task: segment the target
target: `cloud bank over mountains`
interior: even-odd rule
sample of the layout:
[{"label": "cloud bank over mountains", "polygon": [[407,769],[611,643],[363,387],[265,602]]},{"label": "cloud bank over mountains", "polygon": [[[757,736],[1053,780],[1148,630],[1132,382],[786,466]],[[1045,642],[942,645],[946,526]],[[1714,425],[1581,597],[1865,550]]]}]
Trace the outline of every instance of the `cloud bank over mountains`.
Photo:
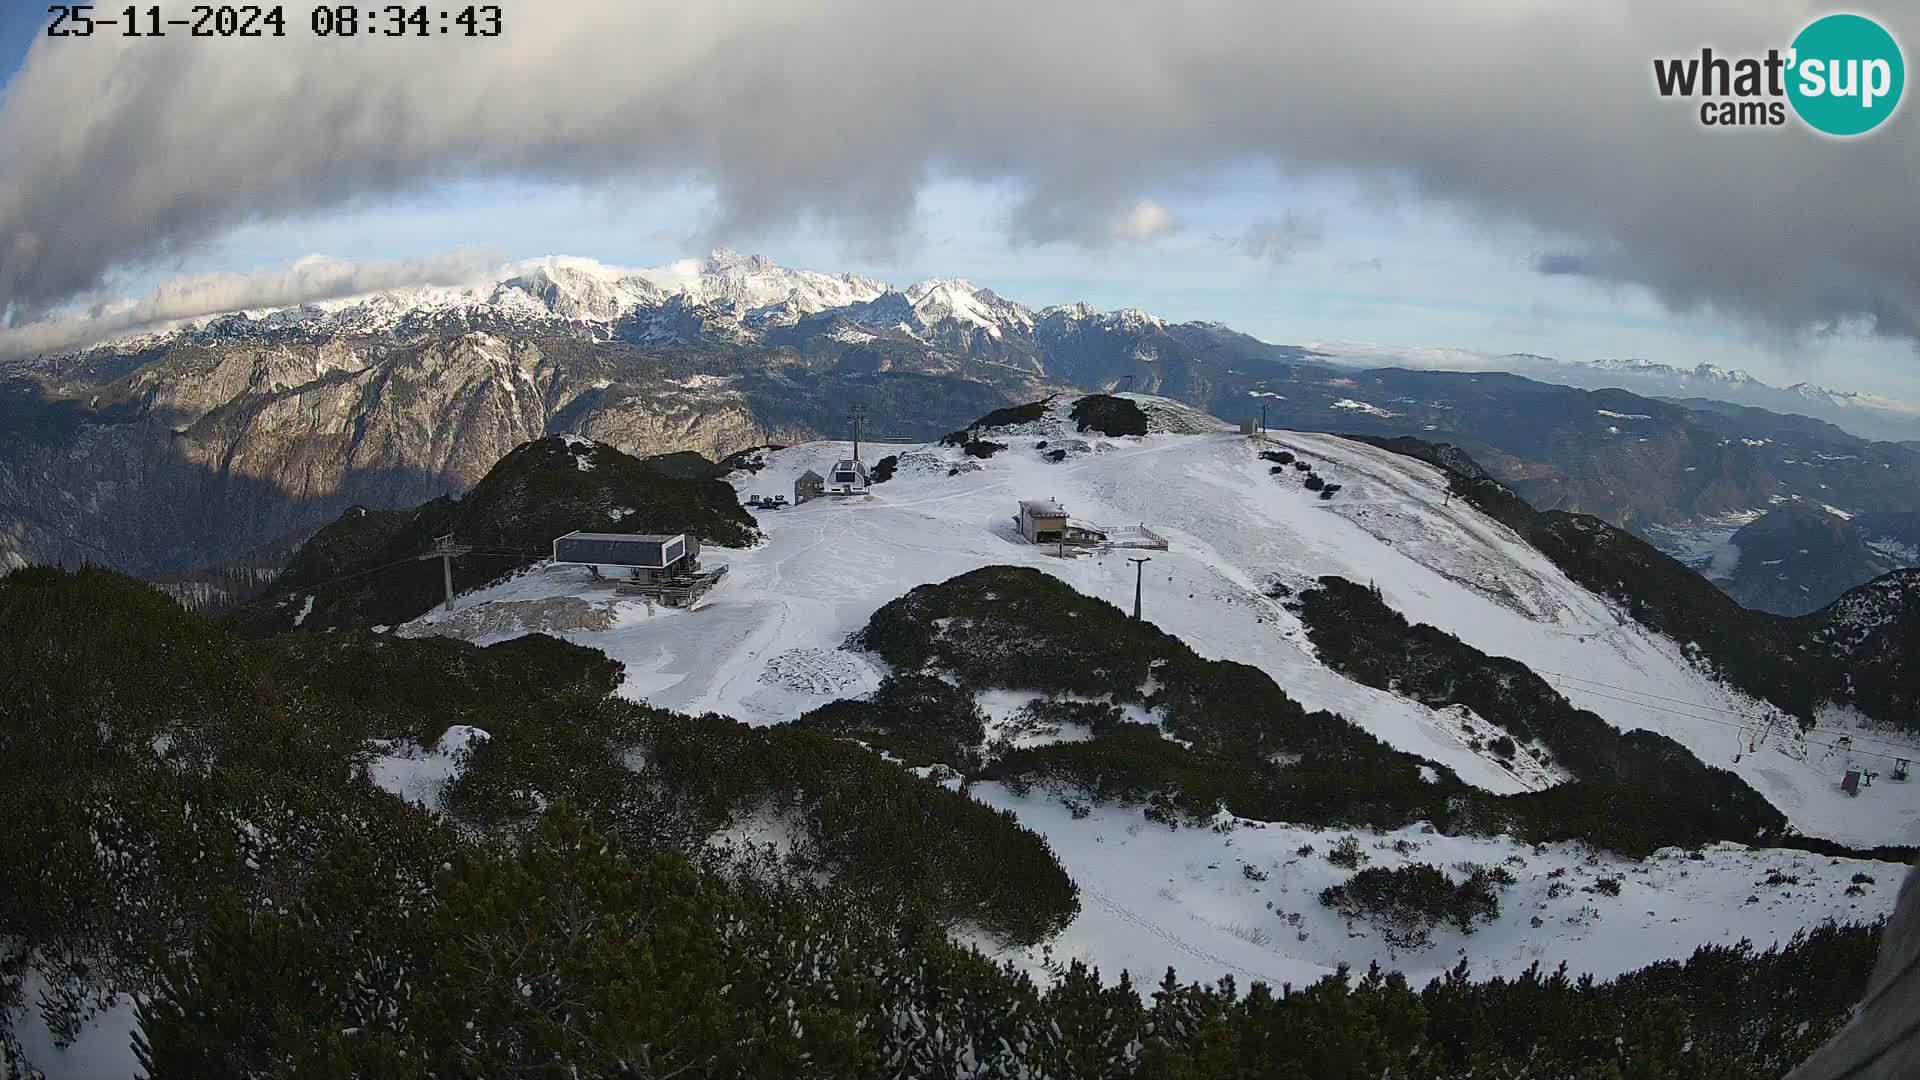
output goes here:
[{"label": "cloud bank over mountains", "polygon": [[163,326],[217,314],[251,309],[292,307],[306,303],[424,285],[452,286],[473,283],[490,275],[501,263],[476,253],[459,252],[418,259],[356,262],[317,255],[302,258],[288,265],[253,272],[185,275],[167,279],[144,297],[99,304],[14,327],[0,326],[0,356],[51,352],[95,343],[122,333]]},{"label": "cloud bank over mountains", "polygon": [[[1910,105],[1873,137],[1836,142],[1799,129],[1708,131],[1689,106],[1654,94],[1650,61],[1711,46],[1728,54],[1783,46],[1818,9],[1800,0],[1755,0],[1688,11],[1654,0],[1592,5],[1563,0],[1304,2],[1213,0],[1181,6],[1121,1],[915,5],[859,0],[775,6],[741,0],[688,4],[605,2],[503,4],[505,33],[495,39],[320,39],[293,25],[285,39],[39,39],[0,100],[0,321],[22,325],[100,289],[114,272],[192,253],[234,227],[432,193],[437,185],[477,178],[592,184],[706,184],[715,194],[719,237],[800,221],[828,226],[870,251],[907,231],[918,192],[938,177],[1009,183],[1025,194],[1007,221],[1014,241],[1098,245],[1152,241],[1181,227],[1162,195],[1247,163],[1276,165],[1285,175],[1334,175],[1402,181],[1436,203],[1557,238],[1535,265],[1542,271],[1645,286],[1675,309],[1709,308],[1780,333],[1864,324],[1895,338],[1920,334],[1920,207],[1911,196],[1920,156]],[[1251,213],[1247,242],[1277,256],[1312,235],[1310,224],[1276,232],[1272,213]],[[1902,40],[1920,43],[1920,14],[1882,15]],[[156,294],[151,311],[200,306]],[[284,302],[316,298],[295,276]]]}]

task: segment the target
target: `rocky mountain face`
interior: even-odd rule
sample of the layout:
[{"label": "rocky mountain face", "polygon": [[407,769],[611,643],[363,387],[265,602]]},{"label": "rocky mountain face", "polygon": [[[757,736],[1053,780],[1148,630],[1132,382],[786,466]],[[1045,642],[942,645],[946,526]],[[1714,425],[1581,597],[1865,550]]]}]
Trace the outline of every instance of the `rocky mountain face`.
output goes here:
[{"label": "rocky mountain face", "polygon": [[1849,589],[1896,569],[1896,565],[1867,546],[1865,535],[1854,522],[1824,510],[1790,506],[1776,509],[1741,528],[1729,541],[1732,553],[1730,573],[1718,583],[1745,606],[1790,615],[1804,614],[1819,609]]},{"label": "rocky mountain face", "polygon": [[1787,615],[1803,615],[1822,609],[1852,589],[1901,568],[1920,564],[1920,515],[1911,512],[1850,515],[1824,507],[1817,509],[1789,502],[1742,526],[1697,567],[1746,607]]},{"label": "rocky mountain face", "polygon": [[1214,322],[1171,323],[1139,310],[1101,312],[1079,303],[1035,310],[962,280],[939,279],[897,288],[869,278],[784,269],[761,258],[717,252],[707,260],[630,272],[576,260],[545,260],[481,288],[408,290],[278,311],[239,313],[75,353],[0,364],[0,562],[97,562],[155,578],[189,574],[310,533],[351,506],[404,507],[468,488],[513,448],[548,433],[576,433],[641,456],[686,449],[717,459],[745,446],[848,435],[850,406],[865,406],[869,438],[932,439],[996,408],[1069,389],[1125,389],[1171,397],[1230,420],[1264,416],[1272,427],[1423,437],[1460,446],[1537,507],[1587,513],[1635,530],[1796,504],[1833,506],[1846,513],[1920,512],[1920,451],[1859,439],[1818,420],[1726,405],[1690,407],[1614,390],[1589,391],[1502,374],[1342,368],[1303,348],[1267,344]]}]

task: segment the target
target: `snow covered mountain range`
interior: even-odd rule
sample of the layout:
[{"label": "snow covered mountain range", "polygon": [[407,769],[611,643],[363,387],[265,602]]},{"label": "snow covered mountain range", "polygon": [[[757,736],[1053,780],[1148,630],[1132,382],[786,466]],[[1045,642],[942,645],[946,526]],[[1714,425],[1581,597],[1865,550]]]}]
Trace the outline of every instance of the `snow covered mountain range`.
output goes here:
[{"label": "snow covered mountain range", "polygon": [[[1258,416],[1297,429],[1412,435],[1458,444],[1537,506],[1588,512],[1652,536],[1791,503],[1833,506],[1848,514],[1920,512],[1920,451],[1868,441],[1814,419],[1697,399],[1679,405],[1618,390],[1587,391],[1504,374],[1344,367],[1307,348],[1269,344],[1214,322],[1173,323],[1141,310],[1099,311],[1081,303],[1031,308],[959,279],[934,279],[899,288],[864,276],[788,269],[759,256],[718,253],[661,268],[626,271],[579,259],[545,258],[473,287],[403,290],[287,309],[233,313],[99,346],[0,365],[0,563],[90,561],[179,582],[184,594],[207,595],[208,574],[244,582],[272,569],[270,557],[351,505],[398,508],[468,487],[517,445],[551,432],[578,432],[642,454],[691,449],[716,460],[744,446],[843,435],[853,405],[865,406],[869,437],[929,438],[999,407],[1064,389],[1129,389],[1171,397],[1231,421]],[[1513,362],[1541,379],[1611,385],[1655,371],[1642,363],[1589,368],[1520,357]],[[1789,573],[1784,587],[1816,606],[1832,598],[1827,586]],[[1707,372],[1714,385],[1751,386],[1733,373]]]},{"label": "snow covered mountain range", "polygon": [[655,344],[692,344],[703,340],[761,344],[812,318],[811,331],[858,343],[901,335],[921,342],[966,344],[977,335],[990,342],[1031,336],[1044,323],[1058,333],[1087,323],[1125,328],[1165,323],[1139,310],[1101,313],[1081,303],[1034,310],[959,278],[929,279],[899,289],[864,275],[787,269],[763,257],[720,249],[706,257],[648,269],[621,269],[586,259],[553,257],[520,264],[498,282],[475,286],[403,289],[288,308],[236,312],[183,323],[36,360],[36,366],[54,371],[90,354],[150,349],[181,343],[209,344],[240,339],[280,341],[376,336],[402,343],[463,328],[495,332],[568,330],[596,337]]}]

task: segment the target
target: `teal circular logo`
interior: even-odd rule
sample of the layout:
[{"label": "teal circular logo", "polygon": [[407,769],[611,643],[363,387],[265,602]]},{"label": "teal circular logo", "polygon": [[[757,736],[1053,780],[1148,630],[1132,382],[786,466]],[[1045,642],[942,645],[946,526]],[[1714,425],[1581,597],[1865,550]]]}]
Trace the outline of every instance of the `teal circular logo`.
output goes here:
[{"label": "teal circular logo", "polygon": [[1788,97],[1801,120],[1822,133],[1843,137],[1863,134],[1876,128],[1896,110],[1904,87],[1904,61],[1899,46],[1890,33],[1873,20],[1856,14],[1834,14],[1818,19],[1802,29],[1792,44]]}]

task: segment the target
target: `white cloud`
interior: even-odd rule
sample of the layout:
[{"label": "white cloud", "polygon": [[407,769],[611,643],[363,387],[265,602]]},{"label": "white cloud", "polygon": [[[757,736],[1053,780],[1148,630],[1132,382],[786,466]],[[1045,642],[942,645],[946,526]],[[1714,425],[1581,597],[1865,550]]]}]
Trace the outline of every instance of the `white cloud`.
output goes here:
[{"label": "white cloud", "polygon": [[287,265],[246,273],[216,273],[180,276],[162,282],[144,297],[99,302],[81,309],[61,311],[21,325],[0,328],[0,355],[34,354],[87,345],[119,335],[166,327],[208,316],[244,310],[288,307],[400,288],[435,285],[464,285],[487,279],[499,263],[476,253],[457,252],[422,259],[354,262],[318,255],[307,256]]},{"label": "white cloud", "polygon": [[[1457,371],[1509,371],[1514,369],[1517,357],[1443,346],[1405,346],[1349,341],[1311,341],[1303,345],[1330,362],[1359,367],[1381,367]],[[1533,362],[1546,362],[1542,357]]]},{"label": "white cloud", "polygon": [[1161,238],[1177,231],[1178,224],[1174,216],[1166,207],[1149,200],[1141,200],[1127,210],[1113,223],[1112,232],[1114,239],[1127,242],[1145,242]]}]

